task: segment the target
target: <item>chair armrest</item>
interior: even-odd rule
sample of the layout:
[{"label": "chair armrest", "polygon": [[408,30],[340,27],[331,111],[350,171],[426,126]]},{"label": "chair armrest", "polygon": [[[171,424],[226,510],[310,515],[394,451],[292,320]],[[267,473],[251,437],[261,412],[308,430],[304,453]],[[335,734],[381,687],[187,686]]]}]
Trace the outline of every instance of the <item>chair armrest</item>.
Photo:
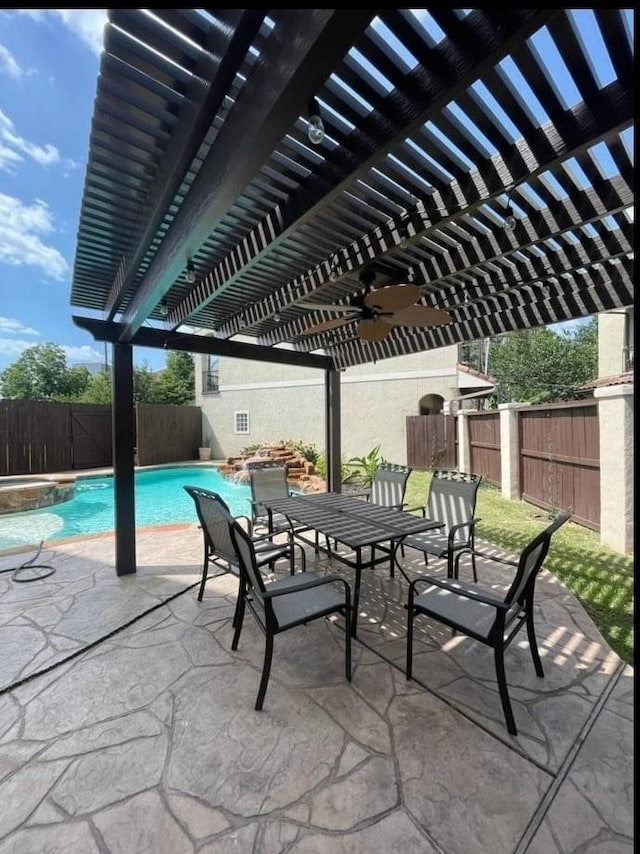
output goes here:
[{"label": "chair armrest", "polygon": [[[268,533],[253,536],[251,540],[255,543],[258,543],[271,540],[276,532],[266,532]],[[274,542],[273,544],[274,548],[286,547],[286,544],[279,544]]]},{"label": "chair armrest", "polygon": [[454,549],[464,548],[464,543],[454,547],[454,538],[457,531],[467,527],[469,528],[469,536],[466,541],[469,542],[473,533],[476,522],[481,521],[478,517],[473,519],[454,525],[450,528],[448,536],[448,542],[449,548]]},{"label": "chair armrest", "polygon": [[420,511],[423,517],[427,516],[426,515],[425,508],[424,506],[417,506],[413,507],[406,507],[406,512],[410,512]]},{"label": "chair armrest", "polygon": [[508,611],[513,603],[508,603],[484,593],[479,592],[475,590],[464,590],[457,587],[449,581],[444,580],[429,576],[422,576],[410,582],[409,595],[410,602],[414,596],[416,585],[421,582],[440,587],[451,592],[451,593],[495,607],[500,610]]},{"label": "chair armrest", "polygon": [[367,498],[365,499],[370,500],[370,492],[369,492],[363,491],[365,492],[355,493],[348,493],[350,497],[363,498]]},{"label": "chair armrest", "polygon": [[240,520],[246,523],[249,535],[252,536],[253,524],[249,516],[243,515],[239,515],[234,517],[235,521],[240,522]]},{"label": "chair armrest", "polygon": [[[276,597],[317,587],[329,583],[339,582],[343,584],[346,591],[350,593],[350,586],[340,575],[329,575],[319,578],[315,578],[300,582],[294,585],[290,585],[285,588],[271,591],[267,588],[262,595],[264,599],[270,599]],[[305,573],[301,573],[303,576]]]}]

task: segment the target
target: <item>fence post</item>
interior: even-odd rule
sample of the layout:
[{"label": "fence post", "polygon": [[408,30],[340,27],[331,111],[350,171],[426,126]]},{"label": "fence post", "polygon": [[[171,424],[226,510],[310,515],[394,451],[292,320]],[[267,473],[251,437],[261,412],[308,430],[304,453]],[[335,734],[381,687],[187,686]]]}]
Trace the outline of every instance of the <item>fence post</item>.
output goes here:
[{"label": "fence post", "polygon": [[520,484],[520,452],[519,443],[518,412],[519,404],[511,402],[499,404],[498,408],[500,415],[500,449],[501,483],[502,496],[509,500],[520,500],[521,495]]},{"label": "fence post", "polygon": [[624,554],[632,554],[634,544],[634,457],[633,448],[634,414],[634,391],[632,383],[613,386],[606,386],[594,389],[594,396],[598,401],[599,436],[600,443],[600,542]]},{"label": "fence post", "polygon": [[457,467],[459,471],[467,472],[471,472],[471,454],[468,415],[472,410],[461,409],[456,413],[457,423],[458,447],[458,465]]}]

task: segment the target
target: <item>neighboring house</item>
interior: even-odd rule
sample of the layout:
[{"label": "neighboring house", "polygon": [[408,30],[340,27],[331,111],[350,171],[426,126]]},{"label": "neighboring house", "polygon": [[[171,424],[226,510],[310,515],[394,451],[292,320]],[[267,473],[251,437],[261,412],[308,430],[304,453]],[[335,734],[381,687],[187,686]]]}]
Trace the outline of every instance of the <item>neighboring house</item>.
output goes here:
[{"label": "neighboring house", "polygon": [[[225,358],[198,356],[196,363],[196,404],[203,408],[203,436],[210,436],[214,458],[221,459],[236,455],[244,448],[257,443],[293,439],[315,444],[324,452],[325,440],[324,404],[325,382],[324,373],[310,369]],[[391,462],[406,463],[406,416],[443,412],[446,404],[479,392],[485,395],[493,390],[492,379],[457,364],[458,350],[456,345],[427,352],[387,359],[380,362],[347,369],[341,375],[342,452],[344,457],[359,456],[380,444],[383,456]],[[454,408],[467,403],[465,399],[454,404]]]}]

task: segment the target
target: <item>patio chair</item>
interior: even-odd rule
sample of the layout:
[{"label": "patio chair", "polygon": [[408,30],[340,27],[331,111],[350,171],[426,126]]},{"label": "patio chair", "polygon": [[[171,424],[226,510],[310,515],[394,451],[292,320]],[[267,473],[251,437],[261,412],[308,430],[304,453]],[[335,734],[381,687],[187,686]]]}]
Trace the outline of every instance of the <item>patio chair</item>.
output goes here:
[{"label": "patio chair", "polygon": [[[494,651],[497,681],[508,733],[518,735],[509,697],[504,668],[504,652],[522,626],[526,624],[529,643],[536,673],[540,677],[544,676],[534,629],[534,593],[535,581],[549,550],[551,537],[570,517],[570,512],[563,512],[525,547],[521,553],[513,580],[505,595],[499,596],[493,591],[481,591],[478,586],[453,579],[444,579],[425,576],[412,580],[409,587],[408,602],[406,666],[406,676],[408,680],[412,677],[413,622],[416,616],[423,615],[449,626],[456,632],[461,633],[491,647]],[[417,585],[426,585],[427,589],[418,594]]]},{"label": "patio chair", "polygon": [[482,479],[481,475],[445,469],[438,469],[433,472],[425,506],[413,508],[409,510],[420,510],[424,516],[442,523],[440,529],[406,537],[402,543],[401,554],[405,554],[404,547],[409,546],[423,552],[428,566],[428,555],[447,560],[447,576],[457,578],[460,558],[465,553],[470,553],[474,581],[478,581],[475,558],[475,527],[479,519],[475,518],[475,512],[478,488]]},{"label": "patio chair", "polygon": [[412,469],[406,466],[384,462],[378,466],[374,475],[370,491],[362,493],[370,502],[386,507],[397,509],[403,509],[407,482]]},{"label": "patio chair", "polygon": [[288,484],[286,467],[281,464],[261,464],[254,466],[248,465],[251,493],[251,520],[253,525],[264,525],[270,533],[284,530],[291,531],[291,525],[284,515],[272,513],[264,502],[278,499],[291,497],[292,493]]},{"label": "patio chair", "polygon": [[246,523],[255,546],[256,559],[258,567],[269,566],[272,570],[276,561],[287,557],[289,561],[291,575],[295,571],[294,548],[297,544],[302,553],[302,566],[306,565],[304,549],[290,538],[286,543],[277,544],[267,535],[254,537],[251,521],[247,516],[233,517],[226,502],[216,493],[196,486],[184,486],[185,490],[195,502],[196,511],[204,539],[204,555],[202,575],[197,601],[202,601],[210,563],[221,569],[239,576],[239,570],[235,549],[229,533],[229,526],[234,522],[242,520]]},{"label": "patio chair", "polygon": [[[239,524],[235,523],[230,526],[230,534],[235,547],[241,578],[238,610],[232,646],[233,651],[237,649],[242,628],[245,606],[249,607],[266,638],[264,659],[261,679],[255,706],[256,711],[262,709],[271,668],[274,635],[337,612],[345,617],[345,674],[347,681],[351,681],[351,593],[349,584],[339,575],[320,575],[316,573],[299,573],[266,584],[259,571],[254,542]],[[335,585],[342,585],[342,592],[335,589]]]},{"label": "patio chair", "polygon": [[[408,479],[412,469],[403,465],[383,462],[377,468],[372,481],[371,489],[360,493],[349,493],[357,497],[363,497],[370,502],[385,507],[401,510],[406,506],[404,501]],[[388,550],[391,556],[394,544],[391,544],[388,549],[380,545],[376,547],[382,550]],[[327,540],[327,549],[331,551],[330,544]],[[339,547],[334,542],[334,548]]]}]

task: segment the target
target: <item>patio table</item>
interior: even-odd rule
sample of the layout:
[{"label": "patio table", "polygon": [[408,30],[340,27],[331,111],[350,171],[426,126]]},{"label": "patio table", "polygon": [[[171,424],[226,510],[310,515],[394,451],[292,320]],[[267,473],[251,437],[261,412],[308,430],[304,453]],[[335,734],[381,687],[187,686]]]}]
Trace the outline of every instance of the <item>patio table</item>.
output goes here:
[{"label": "patio table", "polygon": [[[380,506],[352,496],[333,493],[307,494],[265,502],[269,514],[277,513],[286,516],[290,523],[299,523],[325,536],[327,541],[334,540],[348,547],[355,554],[353,559],[329,548],[320,546],[318,536],[313,543],[300,533],[295,533],[296,537],[317,550],[321,549],[337,560],[354,569],[356,573],[353,600],[352,635],[356,636],[362,568],[372,568],[389,559],[392,576],[395,565],[407,577],[396,558],[397,550],[406,536],[442,527],[438,520],[416,516],[405,511]],[[376,558],[376,548],[384,554]],[[368,560],[365,552],[370,549]]]}]

